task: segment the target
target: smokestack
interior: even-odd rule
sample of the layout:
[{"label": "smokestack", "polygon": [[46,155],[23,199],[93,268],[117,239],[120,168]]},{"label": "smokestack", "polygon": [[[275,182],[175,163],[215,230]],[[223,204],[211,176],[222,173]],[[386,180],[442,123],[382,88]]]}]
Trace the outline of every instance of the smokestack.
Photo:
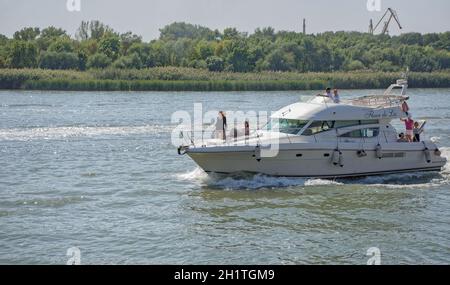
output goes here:
[{"label": "smokestack", "polygon": [[307,19],[303,18],[303,34],[306,35],[306,20]]}]

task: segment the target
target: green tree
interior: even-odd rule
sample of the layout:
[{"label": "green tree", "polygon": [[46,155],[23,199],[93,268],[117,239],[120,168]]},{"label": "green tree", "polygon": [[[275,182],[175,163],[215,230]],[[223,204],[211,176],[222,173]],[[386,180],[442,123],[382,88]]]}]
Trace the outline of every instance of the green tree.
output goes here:
[{"label": "green tree", "polygon": [[62,28],[57,28],[53,26],[49,26],[41,31],[40,36],[42,38],[51,38],[51,39],[68,36],[65,30],[61,29]]},{"label": "green tree", "polygon": [[74,48],[73,43],[71,39],[67,37],[63,37],[54,39],[50,45],[47,50],[51,52],[73,52],[74,50]]},{"label": "green tree", "polygon": [[182,38],[198,39],[213,40],[221,35],[216,31],[212,31],[211,29],[197,25],[188,24],[183,22],[174,22],[173,24],[167,25],[160,30],[160,39],[165,40],[176,40]]},{"label": "green tree", "polygon": [[12,40],[7,48],[7,60],[6,58],[7,65],[13,68],[29,68],[36,67],[38,54],[38,50],[36,44],[34,43],[21,40]]},{"label": "green tree", "polygon": [[295,55],[291,52],[287,52],[281,49],[277,49],[273,51],[267,56],[266,63],[266,68],[270,70],[277,71],[290,71],[294,69],[295,67]]},{"label": "green tree", "polygon": [[105,34],[107,35],[103,36],[99,42],[98,47],[98,51],[108,56],[111,60],[115,60],[119,56],[120,48],[120,40],[118,36],[114,34]]},{"label": "green tree", "polygon": [[13,37],[15,40],[30,41],[34,40],[38,37],[40,33],[40,29],[38,28],[27,27],[22,29],[21,30],[14,33]]},{"label": "green tree", "polygon": [[79,59],[77,53],[65,52],[54,52],[48,51],[50,52],[43,52],[40,57],[39,62],[39,67],[43,69],[79,69]]},{"label": "green tree", "polygon": [[104,68],[108,67],[111,63],[112,62],[110,58],[106,55],[101,53],[97,53],[89,57],[86,66],[88,68]]},{"label": "green tree", "polygon": [[76,33],[76,38],[82,41],[85,40],[92,38],[93,39],[99,40],[106,34],[110,33],[114,33],[113,29],[99,21],[82,21]]},{"label": "green tree", "polygon": [[214,55],[214,51],[215,49],[214,44],[213,42],[209,42],[205,40],[200,40],[195,46],[195,58],[198,59],[207,60],[205,59],[211,56]]},{"label": "green tree", "polygon": [[127,55],[129,49],[133,44],[142,42],[142,37],[139,36],[134,34],[131,32],[127,32],[125,33],[120,35],[121,49],[120,53],[123,55]]},{"label": "green tree", "polygon": [[228,40],[237,40],[245,37],[245,34],[241,33],[235,28],[225,28],[223,34],[223,39]]},{"label": "green tree", "polygon": [[[39,49],[44,51],[47,50],[50,45],[61,38],[70,39],[70,38],[66,33],[64,30],[51,26],[42,30],[39,37],[36,40]],[[72,42],[71,45],[73,44]]]},{"label": "green tree", "polygon": [[247,72],[253,69],[252,63],[253,65],[252,58],[245,40],[241,39],[240,40],[230,41],[226,49],[226,62],[228,65],[230,70],[236,72]]},{"label": "green tree", "polygon": [[366,68],[365,67],[364,65],[361,61],[357,60],[353,60],[351,61],[346,63],[345,66],[345,70],[348,71],[362,70]]},{"label": "green tree", "polygon": [[206,59],[207,68],[211,71],[218,72],[220,72],[224,70],[224,62],[222,58],[217,56],[211,56]]},{"label": "green tree", "polygon": [[123,56],[121,57],[113,63],[113,67],[115,68],[124,69],[140,69],[142,66],[142,62],[138,54],[134,53],[127,56]]},{"label": "green tree", "polygon": [[78,69],[82,71],[84,71],[86,69],[88,57],[86,53],[84,51],[80,50],[77,55],[78,57]]}]

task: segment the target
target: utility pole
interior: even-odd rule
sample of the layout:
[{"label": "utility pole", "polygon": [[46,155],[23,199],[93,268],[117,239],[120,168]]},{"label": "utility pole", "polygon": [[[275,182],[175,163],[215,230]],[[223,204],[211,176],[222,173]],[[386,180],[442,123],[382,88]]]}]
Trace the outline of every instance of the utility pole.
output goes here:
[{"label": "utility pole", "polygon": [[307,19],[303,18],[303,34],[306,35],[306,20]]}]

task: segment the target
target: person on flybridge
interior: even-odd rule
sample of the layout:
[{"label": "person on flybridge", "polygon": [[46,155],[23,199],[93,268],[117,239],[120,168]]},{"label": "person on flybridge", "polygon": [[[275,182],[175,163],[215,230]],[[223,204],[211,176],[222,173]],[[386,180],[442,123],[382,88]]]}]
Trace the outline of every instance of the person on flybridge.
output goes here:
[{"label": "person on flybridge", "polygon": [[338,91],[338,89],[334,89],[333,98],[334,103],[336,103],[336,104],[340,103],[340,97]]},{"label": "person on flybridge", "polygon": [[325,94],[323,94],[324,96],[329,98],[330,99],[334,101],[333,96],[333,94],[331,92],[331,88],[326,88],[326,90]]},{"label": "person on flybridge", "polygon": [[332,94],[331,89],[332,88],[326,88],[325,94],[318,94],[318,96],[321,96],[326,97],[333,101],[333,102],[337,104],[340,103],[340,97],[338,91],[338,89],[334,89]]}]

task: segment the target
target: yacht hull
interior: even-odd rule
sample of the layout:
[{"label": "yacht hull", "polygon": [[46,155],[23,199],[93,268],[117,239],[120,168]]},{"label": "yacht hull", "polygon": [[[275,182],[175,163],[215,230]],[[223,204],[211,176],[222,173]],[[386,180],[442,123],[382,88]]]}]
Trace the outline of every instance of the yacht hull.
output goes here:
[{"label": "yacht hull", "polygon": [[263,157],[258,161],[253,150],[228,151],[218,149],[213,151],[187,151],[188,155],[206,172],[225,173],[245,172],[260,173],[275,176],[298,177],[318,177],[325,178],[352,177],[422,171],[440,171],[447,161],[432,150],[429,163],[423,149],[411,150],[384,149],[382,158],[378,158],[376,151],[365,151],[366,156],[360,156],[357,149],[341,149],[341,162],[335,165],[333,161],[333,149],[296,149],[280,150],[276,157]]}]

